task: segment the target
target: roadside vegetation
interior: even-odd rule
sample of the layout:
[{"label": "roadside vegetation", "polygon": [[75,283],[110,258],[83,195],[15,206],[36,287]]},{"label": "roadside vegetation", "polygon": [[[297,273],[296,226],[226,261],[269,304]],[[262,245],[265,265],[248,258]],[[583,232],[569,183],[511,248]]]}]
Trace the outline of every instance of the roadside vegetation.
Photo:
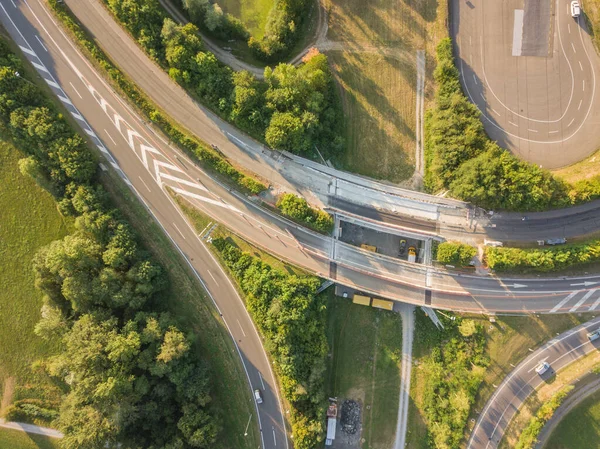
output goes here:
[{"label": "roadside vegetation", "polygon": [[546,422],[550,420],[556,410],[569,393],[574,388],[573,385],[569,385],[564,387],[556,393],[538,409],[537,413],[531,419],[521,434],[517,443],[514,449],[534,449],[536,446],[538,436]]},{"label": "roadside vegetation", "polygon": [[334,154],[342,150],[343,142],[340,133],[342,118],[326,57],[316,52],[309,53],[304,59],[304,63],[297,67],[289,64],[279,64],[273,69],[265,68],[265,82],[257,80],[249,71],[236,72],[220,63],[212,53],[205,51],[196,27],[192,23],[181,27],[167,17],[158,0],[142,0],[134,10],[127,7],[127,0],[110,0],[107,5],[116,18],[130,33],[147,54],[164,68],[174,80],[186,88],[223,118],[230,121],[243,130],[265,142],[272,148],[304,154],[313,152],[315,146],[326,148]]},{"label": "roadside vegetation", "polygon": [[25,433],[20,431],[0,428],[0,447],[14,449],[60,449],[60,440],[54,439],[39,435]]},{"label": "roadside vegetation", "polygon": [[265,346],[273,361],[283,395],[291,409],[290,416],[294,446],[298,449],[307,449],[316,447],[323,441],[325,408],[326,400],[324,386],[328,346],[325,334],[326,318],[326,295],[315,295],[320,283],[319,279],[313,276],[295,276],[274,268],[256,257],[239,249],[231,240],[217,237],[212,242],[220,257],[238,283],[246,298],[246,306],[255,323],[265,340]]},{"label": "roadside vegetation", "polygon": [[521,273],[536,272],[549,272],[582,266],[600,261],[600,240],[592,240],[584,243],[568,244],[544,249],[530,248],[485,247],[485,260],[489,268],[497,272],[517,272]]},{"label": "roadside vegetation", "polygon": [[[0,348],[0,391],[2,395],[0,411],[4,417],[12,411],[22,421],[45,425],[49,424],[58,413],[62,388],[40,369],[35,369],[32,365],[38,360],[60,352],[60,339],[54,338],[44,341],[34,335],[34,328],[41,316],[42,296],[34,287],[33,259],[37,250],[52,241],[66,236],[73,229],[73,222],[58,213],[53,197],[37,185],[33,179],[23,176],[19,171],[18,161],[22,154],[9,142],[0,142],[0,230],[0,287],[3,293],[0,297],[0,339],[3,343]],[[32,408],[36,411],[44,411],[48,418],[18,413],[23,406]],[[12,447],[8,443],[0,447]]]},{"label": "roadside vegetation", "polygon": [[[56,198],[58,211],[75,227],[74,232],[41,248],[33,259],[36,286],[43,294],[42,316],[33,330],[42,338],[62,343],[57,354],[37,362],[36,367],[65,390],[57,418],[54,423],[66,435],[61,444],[66,449],[121,443],[138,446],[173,445],[179,448],[212,446],[223,442],[217,439],[221,425],[215,418],[211,402],[208,366],[199,356],[197,336],[179,324],[166,310],[172,288],[163,269],[139,242],[135,232],[114,205],[98,181],[97,161],[82,139],[35,85],[23,77],[29,71],[2,41],[0,45],[0,88],[4,94],[0,101],[0,126],[26,154],[18,163],[21,173],[29,175]],[[9,413],[38,417],[45,413],[39,403],[19,403]],[[211,332],[211,339],[218,338],[219,332]],[[252,442],[256,435],[251,431]]]},{"label": "roadside vegetation", "polygon": [[312,208],[305,199],[289,192],[280,196],[276,204],[282,214],[291,218],[321,232],[328,233],[332,231],[334,225],[332,216],[323,210]]},{"label": "roadside vegetation", "polygon": [[445,264],[450,264],[460,266],[468,266],[472,259],[477,253],[477,249],[470,245],[458,242],[443,242],[436,246],[438,247],[433,257],[440,263]]},{"label": "roadside vegetation", "polygon": [[578,181],[571,185],[535,165],[518,159],[489,139],[485,133],[478,109],[463,94],[459,79],[459,72],[454,63],[451,40],[447,38],[440,43],[437,50],[437,65],[434,75],[438,87],[434,106],[426,113],[426,136],[425,143],[427,166],[425,186],[432,193],[448,188],[452,196],[478,205],[485,208],[521,211],[535,211],[568,206],[600,197],[600,175]]},{"label": "roadside vegetation", "polygon": [[340,92],[346,121],[345,130],[346,150],[332,159],[336,166],[352,172],[397,183],[408,183],[414,173],[415,161],[417,81],[416,54],[418,50],[425,50],[426,56],[425,102],[431,101],[435,44],[447,35],[447,3],[428,0],[416,1],[390,0],[386,1],[336,0],[324,0],[323,5],[328,13],[328,32],[325,40],[321,45],[328,57]]},{"label": "roadside vegetation", "polygon": [[291,51],[299,39],[312,2],[308,0],[253,0],[245,3],[239,0],[221,0],[212,4],[207,0],[180,0],[178,1],[194,24],[222,40],[228,40],[232,39],[246,41],[249,49],[255,57],[264,62],[272,63],[280,61],[289,56]]},{"label": "roadside vegetation", "polygon": [[583,10],[583,15],[591,31],[592,38],[598,52],[600,52],[600,0],[585,0],[581,2]]},{"label": "roadside vegetation", "polygon": [[331,355],[328,361],[328,396],[338,397],[338,408],[346,400],[354,400],[361,405],[361,436],[365,441],[360,447],[372,449],[388,449],[394,446],[394,439],[397,423],[402,353],[402,322],[399,314],[392,312],[356,304],[347,298],[336,297],[330,289],[328,304],[327,333]]},{"label": "roadside vegetation", "polygon": [[[445,374],[452,380],[455,372],[442,363],[444,359],[436,355],[447,353],[447,346],[453,347],[452,339],[458,338],[460,346],[472,347],[473,342],[460,334],[458,320],[452,321],[445,315],[437,314],[449,331],[438,331],[429,318],[421,311],[417,309],[413,360],[415,364],[412,375],[407,442],[408,449],[449,449],[461,447],[473,426],[471,419],[478,419],[475,410],[481,411],[502,380],[512,371],[513,367],[529,354],[529,348],[533,349],[553,338],[560,333],[572,328],[592,318],[591,314],[557,314],[538,317],[533,316],[495,317],[494,324],[479,316],[465,317],[464,321],[474,322],[478,337],[483,339],[483,352],[456,352],[455,355],[468,355],[467,360],[456,360],[457,364],[468,363],[471,383],[466,382],[462,385],[467,390],[472,387],[476,389],[474,399],[469,401],[467,416],[469,420],[464,420],[460,431],[455,427],[454,433],[440,433],[445,427],[440,425],[444,421],[431,421],[426,407],[431,383]],[[439,394],[440,409],[434,412],[447,418],[463,416],[458,409],[445,409],[445,404],[451,401],[451,390],[447,390],[448,395]],[[453,444],[436,446],[434,437],[447,436]],[[446,372],[432,371],[431,366],[446,367]],[[442,360],[433,366],[432,360]],[[469,322],[467,330],[473,328]],[[457,401],[459,396],[455,395],[453,400]],[[474,360],[480,360],[476,365]]]},{"label": "roadside vegetation", "polygon": [[595,392],[567,414],[559,423],[552,433],[543,449],[577,449],[590,446],[593,447],[600,439],[600,428],[597,426],[600,421],[600,392]]}]

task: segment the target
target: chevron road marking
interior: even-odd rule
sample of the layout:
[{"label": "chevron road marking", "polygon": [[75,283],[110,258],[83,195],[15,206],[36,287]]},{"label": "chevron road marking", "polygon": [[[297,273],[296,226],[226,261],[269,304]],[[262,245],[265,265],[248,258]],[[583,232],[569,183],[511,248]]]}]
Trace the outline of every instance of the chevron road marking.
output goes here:
[{"label": "chevron road marking", "polygon": [[567,297],[557,304],[554,308],[550,310],[550,313],[554,313],[557,311],[565,304],[576,295],[581,291],[576,291],[571,293],[567,296]]},{"label": "chevron road marking", "polygon": [[161,180],[162,179],[168,179],[176,182],[180,184],[183,184],[206,192],[210,191],[205,187],[197,183],[193,182],[164,173],[160,173]]},{"label": "chevron road marking", "polygon": [[596,292],[597,289],[593,289],[589,291],[569,310],[569,312],[573,312],[577,310],[592,294]]},{"label": "chevron road marking", "polygon": [[600,304],[600,296],[590,307],[588,310],[590,311],[594,311]]},{"label": "chevron road marking", "polygon": [[213,205],[222,207],[231,210],[235,212],[241,213],[241,211],[235,207],[231,205],[222,203],[223,202],[218,201],[199,195],[193,193],[177,187],[171,187],[174,191],[181,194]]}]

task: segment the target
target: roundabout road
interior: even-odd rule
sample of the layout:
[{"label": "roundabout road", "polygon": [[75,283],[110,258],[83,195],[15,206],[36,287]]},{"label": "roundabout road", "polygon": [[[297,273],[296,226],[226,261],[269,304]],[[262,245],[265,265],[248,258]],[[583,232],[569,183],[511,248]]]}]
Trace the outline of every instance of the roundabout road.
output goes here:
[{"label": "roundabout road", "polygon": [[600,120],[600,108],[598,80],[600,73],[600,60],[592,43],[583,14],[578,18],[571,17],[570,0],[518,0],[453,0],[451,33],[456,46],[457,63],[465,93],[481,112],[486,131],[491,138],[520,157],[549,169],[562,167],[580,161],[597,149],[600,144],[600,134],[596,131]]}]

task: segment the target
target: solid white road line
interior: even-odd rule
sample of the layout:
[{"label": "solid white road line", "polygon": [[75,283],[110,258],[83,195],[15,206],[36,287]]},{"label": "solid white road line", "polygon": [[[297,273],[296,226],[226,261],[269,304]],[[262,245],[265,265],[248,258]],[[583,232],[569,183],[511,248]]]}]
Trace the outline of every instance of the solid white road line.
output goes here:
[{"label": "solid white road line", "polygon": [[575,291],[570,294],[556,305],[553,309],[550,310],[550,313],[553,313],[557,311],[558,310],[571,299],[577,294],[579,293],[579,291]]},{"label": "solid white road line", "polygon": [[11,0],[11,2],[16,9],[17,7],[15,3],[14,0]]},{"label": "solid white road line", "polygon": [[589,291],[569,310],[569,312],[573,312],[577,310],[596,290],[597,289],[593,289]]},{"label": "solid white road line", "polygon": [[109,132],[105,129],[104,130],[105,132],[112,142],[116,145],[117,145],[116,141],[113,139]]},{"label": "solid white road line", "polygon": [[41,40],[36,34],[35,36],[36,38],[39,43],[46,52],[48,52],[48,50]]},{"label": "solid white road line", "polygon": [[138,177],[143,184],[146,188],[149,191],[147,192],[151,192],[151,190],[148,186],[143,180],[140,175],[139,177],[138,175]]},{"label": "solid white road line", "polygon": [[[236,319],[237,322],[244,337],[246,337],[246,335],[242,326],[240,322]],[[213,279],[214,281],[214,278],[210,272],[209,270],[209,273]],[[263,385],[263,390],[264,388],[264,383]],[[262,383],[262,379],[261,377],[261,381]],[[215,282],[216,284],[216,281]],[[259,374],[260,376],[260,373]]]},{"label": "solid white road line", "polygon": [[80,93],[79,93],[71,81],[70,84],[75,93],[82,99],[83,98]]},{"label": "solid white road line", "polygon": [[173,221],[173,224],[175,228],[184,239],[186,239],[186,237],[184,235]]},{"label": "solid white road line", "polygon": [[207,271],[210,276],[216,285],[219,286],[219,285],[215,278],[211,272],[211,271],[207,269]]}]

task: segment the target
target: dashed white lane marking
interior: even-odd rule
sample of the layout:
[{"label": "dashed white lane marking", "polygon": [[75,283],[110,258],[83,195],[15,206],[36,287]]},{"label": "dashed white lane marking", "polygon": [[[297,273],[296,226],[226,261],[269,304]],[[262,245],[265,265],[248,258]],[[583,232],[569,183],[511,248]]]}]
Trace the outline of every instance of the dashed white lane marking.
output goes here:
[{"label": "dashed white lane marking", "polygon": [[39,37],[37,35],[35,36],[37,40],[42,47],[47,53],[48,51],[48,50]]},{"label": "dashed white lane marking", "polygon": [[569,312],[574,312],[597,290],[593,289],[589,291],[569,310]]},{"label": "dashed white lane marking", "polygon": [[473,78],[476,85],[478,84],[475,74],[473,74]]},{"label": "dashed white lane marking", "polygon": [[491,110],[496,114],[499,116],[500,116],[500,113],[496,110],[492,108]]},{"label": "dashed white lane marking", "polygon": [[549,131],[549,134],[557,133],[560,131],[556,130],[551,130],[553,131]]},{"label": "dashed white lane marking", "polygon": [[483,94],[483,93],[480,92],[480,95],[483,100],[485,100],[485,98]]},{"label": "dashed white lane marking", "polygon": [[174,222],[173,224],[175,228],[184,239],[186,239],[182,232],[180,230]]},{"label": "dashed white lane marking", "polygon": [[530,132],[532,132],[537,133],[538,131],[539,130],[529,129],[527,130]]},{"label": "dashed white lane marking", "polygon": [[143,180],[141,177],[142,176],[138,176],[140,180],[149,192],[151,192],[151,190],[148,186]]},{"label": "dashed white lane marking", "polygon": [[574,118],[572,119],[571,120],[567,126],[568,127],[570,127],[573,122],[574,122]]},{"label": "dashed white lane marking", "polygon": [[277,445],[276,440],[275,432],[274,427],[272,427],[273,437],[274,442],[274,446],[276,446]]},{"label": "dashed white lane marking", "polygon": [[582,100],[580,100],[579,104],[577,109],[579,110],[580,109],[582,104]]},{"label": "dashed white lane marking", "polygon": [[113,144],[117,145],[116,141],[113,139],[109,132],[105,129],[104,130],[104,131],[113,143]]},{"label": "dashed white lane marking", "polygon": [[[244,337],[246,337],[246,335],[242,326],[240,322],[236,319],[237,322]],[[264,383],[263,385],[263,391],[264,389]],[[259,375],[260,377],[260,373],[259,371]],[[262,379],[261,377],[261,381],[262,383]],[[210,270],[209,273],[210,275]],[[212,273],[211,276],[212,278]]]},{"label": "dashed white lane marking", "polygon": [[207,269],[207,271],[210,276],[216,285],[219,286],[219,285],[215,278],[211,272],[211,271]]},{"label": "dashed white lane marking", "polygon": [[259,376],[261,383],[263,391],[264,390],[266,389],[265,386],[262,376],[260,371],[258,371]]},{"label": "dashed white lane marking", "polygon": [[581,71],[583,71],[583,67],[581,61],[578,61],[580,68]]},{"label": "dashed white lane marking", "polygon": [[582,80],[582,88],[584,92],[585,90],[585,80]]},{"label": "dashed white lane marking", "polygon": [[72,88],[75,92],[81,99],[83,98],[76,88],[75,87],[71,81],[70,84]]},{"label": "dashed white lane marking", "polygon": [[508,121],[508,123],[514,126],[517,126],[518,128],[518,124],[514,123],[515,122]]},{"label": "dashed white lane marking", "polygon": [[14,0],[11,0],[11,2],[16,9],[17,7],[15,3]]},{"label": "dashed white lane marking", "polygon": [[594,311],[600,304],[600,297],[590,306],[589,311]]},{"label": "dashed white lane marking", "polygon": [[560,308],[576,295],[580,292],[578,291],[577,291],[570,293],[568,296],[558,303],[555,307],[550,310],[550,313],[553,313],[560,309]]},{"label": "dashed white lane marking", "polygon": [[576,50],[573,42],[571,42],[572,48],[574,52],[575,54],[576,52]]},{"label": "dashed white lane marking", "polygon": [[568,32],[570,35],[571,31],[570,22],[569,24],[568,22]]}]

